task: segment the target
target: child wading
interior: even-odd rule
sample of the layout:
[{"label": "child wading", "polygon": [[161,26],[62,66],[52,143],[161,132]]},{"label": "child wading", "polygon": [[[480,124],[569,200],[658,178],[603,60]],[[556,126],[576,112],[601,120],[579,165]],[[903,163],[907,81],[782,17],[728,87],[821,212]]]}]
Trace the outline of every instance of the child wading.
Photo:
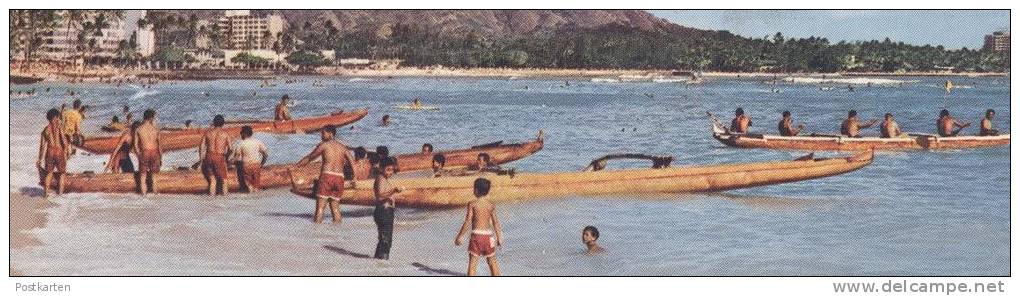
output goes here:
[{"label": "child wading", "polygon": [[462,242],[461,238],[465,233],[470,223],[472,230],[468,250],[469,256],[467,276],[475,276],[479,257],[486,257],[492,276],[500,276],[500,270],[495,256],[496,248],[502,245],[502,233],[493,204],[486,197],[491,189],[491,182],[484,178],[477,178],[474,183],[474,195],[478,198],[468,205],[464,222],[455,239],[455,245],[460,246]]}]

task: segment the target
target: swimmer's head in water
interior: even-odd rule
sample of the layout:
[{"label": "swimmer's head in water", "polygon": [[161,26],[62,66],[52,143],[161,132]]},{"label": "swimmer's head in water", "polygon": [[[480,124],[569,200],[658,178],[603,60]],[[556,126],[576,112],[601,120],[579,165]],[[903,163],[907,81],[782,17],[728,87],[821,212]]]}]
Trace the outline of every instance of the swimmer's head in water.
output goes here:
[{"label": "swimmer's head in water", "polygon": [[599,237],[599,232],[597,228],[590,225],[585,227],[582,231],[582,242],[586,244],[586,245],[590,245],[596,241]]},{"label": "swimmer's head in water", "polygon": [[848,118],[852,118],[857,117],[858,114],[856,110],[851,109],[848,113]]},{"label": "swimmer's head in water", "polygon": [[950,115],[949,111],[945,109],[944,109],[940,111],[939,117],[945,117]]},{"label": "swimmer's head in water", "polygon": [[791,111],[783,111],[782,113],[782,117],[785,118],[791,117],[792,116],[790,112]]},{"label": "swimmer's head in water", "polygon": [[490,192],[491,186],[491,181],[485,178],[477,178],[474,182],[474,195],[478,198],[484,197]]},{"label": "swimmer's head in water", "polygon": [[429,153],[433,152],[433,147],[430,143],[426,143],[422,145],[422,149],[420,150],[424,153]]},{"label": "swimmer's head in water", "polygon": [[740,116],[745,114],[744,110],[740,107],[739,107],[737,108],[736,108],[735,112],[734,112],[736,116]]},{"label": "swimmer's head in water", "polygon": [[993,109],[987,109],[985,114],[987,118],[992,118],[995,114],[995,110]]}]

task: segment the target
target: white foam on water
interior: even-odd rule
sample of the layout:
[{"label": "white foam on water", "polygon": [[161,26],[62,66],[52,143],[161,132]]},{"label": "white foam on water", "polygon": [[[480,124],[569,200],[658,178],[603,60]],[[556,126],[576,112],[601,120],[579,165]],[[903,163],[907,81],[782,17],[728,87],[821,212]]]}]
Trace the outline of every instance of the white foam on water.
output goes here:
[{"label": "white foam on water", "polygon": [[788,77],[783,79],[784,82],[810,84],[847,84],[864,85],[868,84],[881,85],[889,85],[905,83],[911,83],[920,82],[917,80],[902,80],[882,78],[869,78],[865,77],[843,78],[829,78],[807,77]]}]

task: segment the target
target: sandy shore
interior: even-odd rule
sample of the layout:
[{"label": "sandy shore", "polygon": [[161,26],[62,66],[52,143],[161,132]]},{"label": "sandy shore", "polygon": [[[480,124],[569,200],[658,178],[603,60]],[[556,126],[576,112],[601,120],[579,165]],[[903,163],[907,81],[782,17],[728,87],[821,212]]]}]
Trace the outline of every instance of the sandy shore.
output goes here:
[{"label": "sandy shore", "polygon": [[[13,252],[18,249],[39,245],[41,243],[28,232],[33,229],[43,227],[47,221],[43,210],[53,204],[51,202],[36,194],[26,194],[18,192],[10,192],[10,251]],[[10,271],[10,275],[14,276],[18,276],[22,275],[11,262]]]},{"label": "sandy shore", "polygon": [[[430,68],[404,67],[389,69],[368,69],[322,68],[314,72],[294,72],[267,70],[153,70],[119,69],[107,67],[97,69],[67,72],[56,69],[34,69],[30,71],[24,71],[20,69],[11,69],[11,75],[43,78],[50,81],[72,81],[81,82],[143,78],[152,78],[178,80],[229,79],[269,79],[292,75],[312,75],[354,77],[492,77],[521,78],[529,77],[542,78],[591,78],[595,77],[633,79],[674,78],[671,70],[658,69],[644,70],[620,69],[542,69],[528,68],[522,69],[500,68],[452,68],[436,67]],[[870,73],[785,73],[743,72],[699,72],[699,77],[804,77],[825,76],[829,77],[852,76],[964,76],[969,77],[992,76],[1006,76],[1010,73],[965,73],[931,72]]]}]

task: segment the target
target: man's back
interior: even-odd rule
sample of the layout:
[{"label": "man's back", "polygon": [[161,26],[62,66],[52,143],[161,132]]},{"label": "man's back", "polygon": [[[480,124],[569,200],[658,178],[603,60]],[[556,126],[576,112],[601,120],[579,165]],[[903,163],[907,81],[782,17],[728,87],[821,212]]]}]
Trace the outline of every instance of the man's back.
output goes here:
[{"label": "man's back", "polygon": [[158,149],[157,140],[159,136],[159,132],[154,123],[148,122],[138,127],[136,131],[136,134],[138,138],[139,148],[144,151],[149,150],[154,150]]},{"label": "man's back", "polygon": [[206,155],[224,155],[229,148],[230,138],[229,134],[221,128],[214,128],[207,131],[204,136]]},{"label": "man's back", "polygon": [[347,155],[348,155],[346,146],[334,140],[322,142],[320,145],[321,147],[323,162],[322,167],[322,172],[335,172],[340,173],[344,172],[344,167],[348,162]]},{"label": "man's back", "polygon": [[266,146],[260,141],[252,137],[238,141],[236,152],[236,159],[247,163],[258,163],[262,161],[262,151],[266,151]]}]

